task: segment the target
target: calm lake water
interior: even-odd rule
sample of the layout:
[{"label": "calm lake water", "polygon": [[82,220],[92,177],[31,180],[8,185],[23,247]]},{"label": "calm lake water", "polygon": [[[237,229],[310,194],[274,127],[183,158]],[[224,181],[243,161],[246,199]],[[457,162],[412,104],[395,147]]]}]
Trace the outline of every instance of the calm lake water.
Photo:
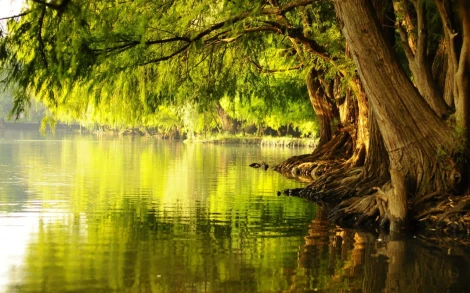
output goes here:
[{"label": "calm lake water", "polygon": [[42,136],[35,132],[10,132],[0,130],[0,292],[470,292],[470,254],[467,247],[436,245],[417,236],[391,240],[384,236],[339,228],[327,222],[325,212],[303,199],[275,195],[278,190],[299,187],[303,184],[290,180],[271,170],[265,171],[249,168],[248,164],[263,160],[272,165],[290,156],[305,153],[306,149],[279,149],[254,146],[231,146],[188,144],[137,137],[99,137],[91,135],[61,134]]}]

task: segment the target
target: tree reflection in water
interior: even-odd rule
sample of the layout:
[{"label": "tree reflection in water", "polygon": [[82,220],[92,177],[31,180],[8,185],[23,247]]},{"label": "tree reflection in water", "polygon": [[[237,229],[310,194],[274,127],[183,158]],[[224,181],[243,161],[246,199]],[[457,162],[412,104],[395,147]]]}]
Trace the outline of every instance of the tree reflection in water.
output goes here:
[{"label": "tree reflection in water", "polygon": [[470,257],[468,247],[458,248],[427,241],[423,236],[413,237],[408,236],[396,237],[389,235],[374,235],[369,233],[332,227],[327,220],[327,213],[323,210],[319,210],[315,218],[309,226],[309,231],[305,239],[305,243],[300,249],[298,259],[299,269],[305,270],[304,277],[297,275],[289,288],[288,292],[423,292],[470,292]]}]

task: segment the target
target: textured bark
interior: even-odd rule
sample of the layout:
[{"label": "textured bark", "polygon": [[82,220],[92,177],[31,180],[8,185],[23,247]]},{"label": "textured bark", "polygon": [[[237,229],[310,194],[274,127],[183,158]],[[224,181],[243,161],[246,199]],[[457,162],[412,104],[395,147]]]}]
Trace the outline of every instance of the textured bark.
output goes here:
[{"label": "textured bark", "polygon": [[435,0],[443,24],[445,45],[447,56],[447,65],[444,95],[448,103],[451,102],[455,107],[455,119],[450,120],[455,128],[455,139],[454,148],[459,158],[459,163],[450,167],[456,167],[457,171],[456,176],[453,183],[460,186],[455,190],[462,190],[467,193],[470,192],[470,173],[468,163],[470,156],[470,59],[470,2],[463,0],[453,1]]},{"label": "textured bark", "polygon": [[338,125],[334,125],[335,122],[339,124],[339,113],[335,103],[329,96],[328,91],[332,91],[332,89],[325,88],[321,81],[321,73],[314,69],[312,69],[307,75],[306,81],[310,99],[312,105],[320,125],[320,134],[319,147],[323,145],[331,140]]},{"label": "textured bark", "polygon": [[[451,141],[450,130],[445,124],[434,112],[418,92],[399,64],[384,38],[370,0],[335,1],[336,10],[344,36],[350,45],[358,71],[371,104],[371,109],[376,116],[380,131],[384,140],[384,144],[390,159],[390,167],[397,176],[392,177],[392,186],[399,192],[403,192],[402,184],[406,183],[406,192],[418,195],[423,195],[432,191],[449,192],[448,176],[445,171],[445,167],[436,160],[436,151],[439,147],[448,148]],[[398,225],[406,220],[406,201],[402,202],[407,195],[402,195],[389,197],[388,206],[405,206],[405,211],[395,215],[394,220]]]},{"label": "textured bark", "polygon": [[353,144],[353,154],[348,161],[348,167],[357,167],[364,166],[366,158],[369,152],[369,120],[368,101],[359,78],[355,78],[356,90],[356,94],[353,98],[352,94],[348,94],[346,98],[347,103],[345,103],[349,113],[345,120],[341,119],[342,123],[351,136]]},{"label": "textured bark", "polygon": [[[400,35],[405,53],[408,60],[409,67],[412,73],[414,79],[414,83],[419,92],[436,114],[440,117],[447,118],[450,114],[450,108],[446,103],[436,83],[433,78],[431,64],[427,61],[428,57],[428,26],[426,16],[426,8],[424,0],[417,0],[415,5],[417,17],[417,36],[414,38],[411,36],[414,29],[414,24],[410,21],[405,21],[404,24],[398,24]],[[396,5],[397,12],[407,14],[406,19],[411,19],[408,10],[405,9],[406,4],[401,5]],[[410,45],[410,39],[415,40],[413,43],[417,47],[413,48]],[[406,26],[404,29],[402,26]]]},{"label": "textured bark", "polygon": [[378,17],[379,22],[381,25],[382,30],[384,34],[385,39],[391,47],[395,46],[395,19],[396,19],[393,6],[393,0],[373,0],[372,3]]},{"label": "textured bark", "polygon": [[381,176],[389,177],[389,165],[390,165],[387,151],[386,151],[382,136],[381,134],[373,111],[369,111],[369,135],[370,139],[369,144],[370,145],[368,150],[365,164],[366,168],[366,177],[383,177]]},{"label": "textured bark", "polygon": [[436,85],[441,93],[448,107],[451,109],[455,108],[453,93],[454,87],[454,70],[448,60],[449,58],[449,46],[445,36],[440,42],[436,55],[433,61],[432,70],[433,79],[436,81]]},{"label": "textured bark", "polygon": [[[462,27],[462,36],[463,40],[459,60],[458,69],[456,73],[456,94],[455,98],[456,114],[456,122],[457,126],[463,133],[464,137],[469,138],[470,124],[470,83],[469,85],[470,77],[470,5],[469,1],[459,0],[459,10]],[[465,149],[469,149],[470,143],[467,138]]]},{"label": "textured bark", "polygon": [[456,19],[453,12],[452,3],[449,1],[439,0],[435,0],[435,3],[440,15],[443,24],[445,48],[447,59],[446,63],[447,67],[445,80],[446,80],[444,88],[444,98],[447,104],[454,107],[455,76],[458,66],[458,54],[457,52],[461,42],[461,36],[457,32],[457,28],[454,22]]},{"label": "textured bark", "polygon": [[445,87],[445,96],[447,103],[451,102],[455,107],[455,120],[456,132],[458,140],[455,147],[468,158],[470,146],[470,87],[469,83],[470,79],[470,5],[469,1],[463,0],[453,1],[435,0],[443,25],[445,46],[447,55],[447,64]]},{"label": "textured bark", "polygon": [[[313,181],[306,189],[285,190],[284,194],[303,197],[312,200],[335,204],[329,218],[345,225],[350,224],[373,227],[390,225],[390,231],[400,231],[409,224],[406,217],[410,216],[414,224],[451,231],[466,231],[470,225],[470,216],[467,212],[470,207],[469,196],[450,196],[450,192],[461,195],[469,184],[468,159],[462,156],[462,139],[468,138],[468,133],[460,138],[447,123],[445,115],[437,115],[429,103],[420,93],[394,55],[390,40],[384,37],[384,31],[377,17],[379,11],[376,0],[343,0],[335,3],[338,20],[352,53],[361,82],[354,86],[349,83],[355,94],[353,100],[347,93],[344,97],[336,94],[335,86],[328,86],[321,78],[317,78],[317,88],[338,108],[340,122],[337,134],[309,155],[292,158],[275,169],[282,172],[293,170],[294,175],[304,174],[312,177]],[[457,96],[457,80],[461,81],[459,87],[467,92],[468,74],[460,76],[447,70],[446,83],[453,82],[452,97]],[[459,58],[458,68],[469,68],[465,46],[455,40],[446,47],[458,48]],[[439,58],[448,58],[445,62],[450,63],[453,51],[442,46]],[[413,54],[418,54],[417,50],[424,45],[416,43]],[[466,16],[461,13],[459,22],[463,23]],[[429,62],[422,57],[416,64]],[[360,95],[362,85],[367,95]],[[362,134],[360,125],[367,125]],[[347,150],[354,150],[351,156]],[[452,118],[451,122],[459,120]]]},{"label": "textured bark", "polygon": [[391,180],[393,184],[393,190],[389,193],[388,204],[388,212],[387,216],[390,221],[390,231],[398,231],[403,228],[405,223],[402,222],[407,219],[403,216],[407,214],[407,192],[403,175],[400,171],[393,168],[390,169]]}]

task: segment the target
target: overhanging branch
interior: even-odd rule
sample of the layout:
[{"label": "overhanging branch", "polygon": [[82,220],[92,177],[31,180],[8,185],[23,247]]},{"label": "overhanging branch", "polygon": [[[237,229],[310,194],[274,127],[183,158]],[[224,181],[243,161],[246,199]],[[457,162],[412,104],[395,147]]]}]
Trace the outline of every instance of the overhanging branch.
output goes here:
[{"label": "overhanging branch", "polygon": [[30,12],[31,14],[31,10],[30,10],[19,14],[11,16],[0,18],[0,21],[5,20],[13,19],[21,17],[29,14]]},{"label": "overhanging branch", "polygon": [[168,60],[181,53],[188,49],[190,45],[190,43],[188,43],[172,53],[168,55],[163,56],[158,58],[151,59],[147,61],[140,64],[138,65],[140,66],[144,66],[149,64],[156,63]]},{"label": "overhanging branch", "polygon": [[300,64],[296,66],[287,68],[271,69],[267,69],[263,67],[258,63],[256,62],[250,57],[249,59],[252,64],[258,69],[260,73],[270,73],[283,72],[297,70],[301,69],[304,66],[303,63]]},{"label": "overhanging branch", "polygon": [[[182,41],[187,43],[172,53],[162,57],[149,60],[140,65],[143,65],[165,61],[185,51],[191,44],[201,40],[212,33],[228,25],[234,24],[258,13],[262,15],[282,15],[298,7],[305,6],[313,3],[316,0],[297,0],[280,7],[272,7],[264,8],[258,11],[253,10],[249,10],[231,18],[221,21],[210,26],[192,37],[186,36],[181,37],[181,36],[171,38],[147,41],[142,44],[149,45],[162,44]],[[130,41],[129,43],[109,48],[99,50],[106,53],[119,53],[141,44],[139,41]],[[279,33],[281,32],[272,27],[262,27],[258,28],[252,28],[246,30],[241,34],[258,31],[266,31],[270,30]],[[219,42],[230,42],[235,41],[239,36],[231,39],[229,38],[218,38],[212,37],[213,40]],[[33,0],[35,1],[44,2],[41,0]],[[71,0],[63,0],[65,2]],[[304,42],[308,42],[306,39]],[[318,49],[320,47],[314,47]]]}]

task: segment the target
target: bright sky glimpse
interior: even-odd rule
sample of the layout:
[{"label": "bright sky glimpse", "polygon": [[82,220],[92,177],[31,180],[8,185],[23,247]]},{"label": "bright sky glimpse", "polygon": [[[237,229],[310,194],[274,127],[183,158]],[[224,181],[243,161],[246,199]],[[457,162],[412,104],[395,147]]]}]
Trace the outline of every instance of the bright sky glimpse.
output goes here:
[{"label": "bright sky glimpse", "polygon": [[[21,6],[23,2],[22,0],[0,0],[0,18],[2,18],[14,15],[19,13]],[[4,26],[5,21],[1,21],[0,24]]]},{"label": "bright sky glimpse", "polygon": [[21,7],[22,1],[18,0],[0,0],[0,17],[4,17],[16,14],[17,13],[18,13]]}]

